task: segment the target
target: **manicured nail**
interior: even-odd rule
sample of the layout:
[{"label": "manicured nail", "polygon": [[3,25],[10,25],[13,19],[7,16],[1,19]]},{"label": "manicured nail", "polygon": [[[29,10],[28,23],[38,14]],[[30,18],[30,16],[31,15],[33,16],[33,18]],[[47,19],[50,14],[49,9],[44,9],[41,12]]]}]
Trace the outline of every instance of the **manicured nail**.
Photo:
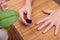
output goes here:
[{"label": "manicured nail", "polygon": [[41,28],[36,29],[39,31],[40,29]]},{"label": "manicured nail", "polygon": [[55,33],[55,37],[57,34],[58,33]]},{"label": "manicured nail", "polygon": [[38,23],[35,24],[38,25]]},{"label": "manicured nail", "polygon": [[44,34],[45,32],[46,31],[41,32]]}]

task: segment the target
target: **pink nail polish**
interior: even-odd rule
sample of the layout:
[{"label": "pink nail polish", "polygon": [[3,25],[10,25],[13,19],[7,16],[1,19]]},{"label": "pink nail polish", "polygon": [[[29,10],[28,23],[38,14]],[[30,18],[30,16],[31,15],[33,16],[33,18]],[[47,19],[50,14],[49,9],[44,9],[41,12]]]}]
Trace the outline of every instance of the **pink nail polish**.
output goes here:
[{"label": "pink nail polish", "polygon": [[55,37],[57,34],[58,33],[55,33]]}]

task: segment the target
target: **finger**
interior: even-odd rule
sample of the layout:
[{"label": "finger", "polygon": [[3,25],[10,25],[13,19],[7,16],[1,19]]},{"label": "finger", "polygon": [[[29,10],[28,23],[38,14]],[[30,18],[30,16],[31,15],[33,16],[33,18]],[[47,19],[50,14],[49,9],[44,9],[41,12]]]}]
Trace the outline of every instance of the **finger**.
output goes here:
[{"label": "finger", "polygon": [[5,9],[8,9],[8,5],[6,1],[7,0],[2,0],[2,4]]},{"label": "finger", "polygon": [[31,19],[31,11],[28,11],[27,14],[27,19]]},{"label": "finger", "polygon": [[52,28],[50,27],[52,27],[54,23],[52,23],[45,29],[46,30],[42,32],[45,33],[50,29]]},{"label": "finger", "polygon": [[48,17],[44,18],[44,19],[39,21],[36,23],[37,25],[47,20],[49,17]]},{"label": "finger", "polygon": [[50,20],[49,20],[45,22],[42,26],[37,29],[40,30],[50,23],[52,21]]},{"label": "finger", "polygon": [[41,10],[44,12],[49,14],[55,10]]},{"label": "finger", "polygon": [[59,24],[56,25],[55,35],[57,35],[58,34]]},{"label": "finger", "polygon": [[23,12],[21,11],[19,11],[19,14],[22,22],[26,25],[27,25],[26,21],[25,21]]}]

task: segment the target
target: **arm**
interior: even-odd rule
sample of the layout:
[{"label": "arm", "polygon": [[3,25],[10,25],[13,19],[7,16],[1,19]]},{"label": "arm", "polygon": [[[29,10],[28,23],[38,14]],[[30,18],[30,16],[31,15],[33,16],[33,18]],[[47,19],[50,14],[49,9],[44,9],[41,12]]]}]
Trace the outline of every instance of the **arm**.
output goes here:
[{"label": "arm", "polygon": [[32,0],[26,0],[25,5],[31,6]]},{"label": "arm", "polygon": [[25,18],[24,19],[24,14],[28,14],[26,16],[27,19],[31,20],[31,16],[32,8],[31,6],[32,0],[26,0],[25,4],[19,11],[20,17],[22,22],[26,25],[28,24]]}]

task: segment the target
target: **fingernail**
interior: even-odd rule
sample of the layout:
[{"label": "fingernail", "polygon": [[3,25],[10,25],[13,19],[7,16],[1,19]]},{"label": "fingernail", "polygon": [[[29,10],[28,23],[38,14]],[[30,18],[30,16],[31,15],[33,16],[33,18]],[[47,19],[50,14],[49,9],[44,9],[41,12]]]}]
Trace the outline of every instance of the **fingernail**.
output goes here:
[{"label": "fingernail", "polygon": [[35,24],[38,25],[38,23]]},{"label": "fingernail", "polygon": [[58,33],[55,33],[55,37],[57,34]]},{"label": "fingernail", "polygon": [[41,29],[38,28],[37,30],[39,31]]},{"label": "fingernail", "polygon": [[32,20],[28,19],[26,19],[26,22],[30,24],[32,23]]},{"label": "fingernail", "polygon": [[43,34],[47,32],[45,31],[42,32]]},{"label": "fingernail", "polygon": [[27,23],[24,25],[29,25]]}]

